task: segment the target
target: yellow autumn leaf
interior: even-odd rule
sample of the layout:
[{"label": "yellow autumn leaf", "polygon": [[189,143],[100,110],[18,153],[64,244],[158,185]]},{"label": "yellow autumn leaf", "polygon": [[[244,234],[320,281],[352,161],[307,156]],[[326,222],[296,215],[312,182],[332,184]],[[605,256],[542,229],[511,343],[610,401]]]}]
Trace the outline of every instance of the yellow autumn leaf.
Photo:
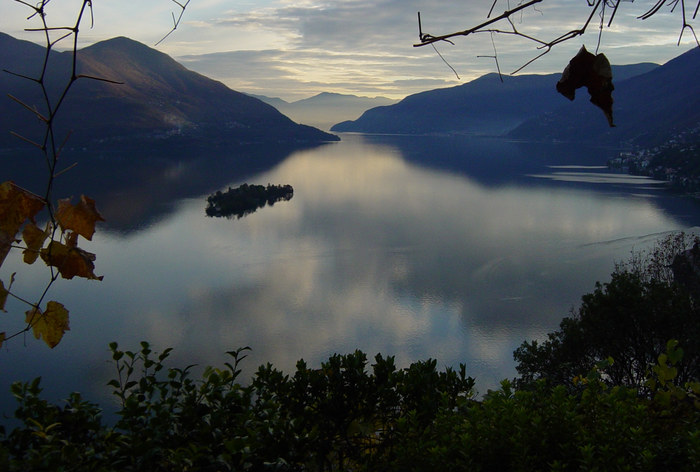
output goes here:
[{"label": "yellow autumn leaf", "polygon": [[61,199],[58,203],[58,209],[55,216],[59,224],[63,230],[70,230],[84,237],[90,241],[95,231],[95,226],[97,221],[104,221],[104,219],[96,208],[95,201],[92,199],[83,195],[78,203],[74,205],[70,203],[70,199]]},{"label": "yellow autumn leaf", "polygon": [[34,216],[44,207],[44,200],[40,197],[18,186],[11,181],[7,181],[0,184],[0,266],[3,263],[22,225],[28,220],[33,220]]},{"label": "yellow autumn leaf", "polygon": [[56,241],[51,241],[49,245],[40,251],[41,258],[48,266],[52,266],[57,268],[61,276],[66,279],[71,279],[75,276],[83,277],[89,279],[102,280],[103,276],[96,276],[94,273],[94,265],[95,255],[76,247],[68,246]]},{"label": "yellow autumn leaf", "polygon": [[24,258],[24,262],[28,264],[33,264],[39,256],[39,252],[49,234],[48,228],[45,230],[40,230],[33,222],[29,222],[24,228],[22,235],[27,248],[23,252]]},{"label": "yellow autumn leaf", "polygon": [[42,313],[40,309],[35,308],[26,312],[26,317],[25,322],[31,326],[36,339],[42,338],[50,348],[54,348],[61,340],[65,332],[69,330],[69,313],[62,304],[54,301],[48,301],[46,310]]}]

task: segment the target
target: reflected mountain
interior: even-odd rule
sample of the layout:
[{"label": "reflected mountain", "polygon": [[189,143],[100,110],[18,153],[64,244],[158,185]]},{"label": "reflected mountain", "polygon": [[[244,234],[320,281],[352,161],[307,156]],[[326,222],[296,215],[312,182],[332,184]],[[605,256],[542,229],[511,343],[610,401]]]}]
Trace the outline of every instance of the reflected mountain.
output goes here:
[{"label": "reflected mountain", "polygon": [[547,172],[550,166],[604,166],[610,156],[615,155],[616,149],[590,146],[579,146],[573,147],[569,144],[525,142],[500,138],[457,136],[432,137],[424,136],[386,136],[368,135],[363,137],[367,142],[394,146],[406,160],[417,165],[467,176],[484,185],[492,187],[511,184],[524,185],[534,185],[538,183],[530,176]]},{"label": "reflected mountain", "polygon": [[[266,171],[283,161],[294,152],[319,146],[287,145],[279,144],[261,145],[184,147],[160,151],[114,150],[99,153],[74,151],[67,151],[62,158],[63,168],[76,164],[56,179],[53,193],[59,198],[84,194],[96,200],[98,208],[107,221],[99,226],[108,231],[127,233],[147,227],[169,215],[178,201],[189,198],[198,198],[225,187],[233,182],[241,182],[252,176]],[[0,154],[3,163],[2,180],[10,178],[19,185],[41,195],[45,184],[45,165],[39,153],[20,155],[16,153]]]},{"label": "reflected mountain", "polygon": [[[149,226],[170,214],[178,201],[189,198],[201,198],[272,169],[297,152],[314,149],[332,159],[337,149],[346,147],[341,143],[327,143],[319,146],[255,145],[233,146],[184,146],[158,151],[144,151],[124,149],[95,153],[69,150],[62,156],[62,168],[78,163],[57,179],[54,194],[59,197],[86,195],[95,199],[107,222],[101,226],[107,230],[125,233]],[[413,166],[466,177],[485,187],[498,188],[509,186],[557,189],[573,189],[626,198],[631,194],[650,199],[664,211],[690,225],[700,225],[700,212],[696,201],[689,198],[678,198],[668,191],[661,182],[614,173],[605,167],[606,161],[617,152],[614,148],[524,142],[494,138],[455,136],[450,137],[357,135],[346,135],[343,140],[351,140],[360,153],[370,150],[396,155]],[[20,185],[36,193],[43,192],[45,165],[38,153],[21,156],[14,154],[0,155],[4,164],[3,173]]]},{"label": "reflected mountain", "polygon": [[[400,140],[350,135],[341,142],[307,150],[269,152],[255,148],[207,150],[177,161],[173,156],[133,155],[130,161],[145,161],[142,166],[111,167],[90,182],[111,225],[119,217],[129,232],[99,231],[86,249],[97,255],[97,268],[104,281],[57,281],[51,295],[71,309],[71,330],[56,350],[24,348],[20,339],[3,345],[4,378],[0,382],[0,414],[14,410],[8,382],[40,376],[54,389],[43,392],[48,398],[65,398],[66,392],[79,390],[92,400],[114,374],[105,345],[114,340],[130,349],[146,338],[156,351],[174,346],[173,365],[222,365],[226,351],[239,346],[253,347],[244,368],[254,369],[265,361],[289,371],[300,357],[314,366],[334,353],[362,351],[396,356],[397,366],[430,357],[449,367],[465,362],[482,392],[514,374],[512,352],[526,339],[542,339],[598,280],[607,281],[616,261],[627,260],[631,250],[641,250],[665,232],[691,229],[684,219],[666,211],[661,189],[639,196],[637,186],[606,192],[617,184],[591,184],[591,191],[563,178],[574,170],[548,167],[592,162],[558,156],[559,149],[530,148],[500,141]],[[205,196],[238,180],[288,183],[294,187],[294,199],[237,221],[207,217],[202,210]],[[19,254],[2,268],[9,273],[17,271],[16,290],[32,293],[47,275],[37,264],[28,269]],[[111,182],[106,173],[114,172],[114,186],[100,190],[100,182]],[[19,312],[19,301],[8,300],[8,312]],[[267,161],[258,171],[244,164]],[[59,185],[81,167],[83,163],[60,178]]]},{"label": "reflected mountain", "polygon": [[606,163],[609,158],[617,155],[619,148],[609,146],[575,145],[560,143],[530,142],[497,138],[458,136],[435,137],[415,136],[365,135],[362,140],[380,146],[390,146],[407,161],[418,166],[464,176],[486,187],[498,188],[506,186],[531,187],[545,187],[553,189],[577,189],[583,191],[628,198],[630,194],[650,199],[666,213],[690,225],[700,225],[700,202],[692,198],[679,198],[661,181],[624,174],[607,168]]}]

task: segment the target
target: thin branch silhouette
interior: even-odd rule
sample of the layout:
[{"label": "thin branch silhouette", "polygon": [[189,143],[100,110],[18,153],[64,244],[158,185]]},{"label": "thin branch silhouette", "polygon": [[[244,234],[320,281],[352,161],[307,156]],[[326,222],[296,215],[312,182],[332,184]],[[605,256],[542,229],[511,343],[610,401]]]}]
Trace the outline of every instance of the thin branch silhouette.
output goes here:
[{"label": "thin branch silhouette", "polygon": [[181,21],[187,6],[191,2],[188,0],[184,3],[181,3],[176,0],[170,0],[174,3],[181,9],[178,16],[176,18],[174,13],[171,12],[172,17],[173,21],[173,26],[171,30],[162,38],[157,42],[156,41],[155,46],[159,45],[162,42],[168,37],[176,30],[179,25]]},{"label": "thin branch silhouette", "polygon": [[[468,36],[479,33],[485,33],[517,36],[534,43],[540,52],[511,73],[516,74],[551,51],[553,47],[582,35],[586,32],[596,14],[600,15],[600,29],[598,40],[600,45],[603,28],[607,23],[607,28],[612,25],[621,4],[624,0],[587,0],[587,4],[592,10],[580,27],[566,32],[551,40],[544,40],[520,31],[511,18],[517,13],[521,13],[529,7],[536,9],[536,5],[546,0],[531,0],[525,1],[514,7],[509,7],[499,15],[491,17],[499,0],[494,0],[487,15],[487,20],[471,28],[447,34],[435,35],[424,32],[419,13],[419,41],[413,47],[420,47],[444,41],[454,44],[450,39],[460,36]],[[678,44],[682,41],[683,34],[686,30],[690,31],[699,48],[700,43],[693,27],[688,18],[686,7],[686,0],[657,0],[654,5],[637,18],[644,20],[648,19],[659,13],[665,5],[669,7],[671,12],[675,12],[676,7],[680,6],[680,16],[682,21]],[[692,18],[696,20],[700,7],[700,0],[698,0]],[[499,27],[498,24],[505,24],[507,28]],[[607,13],[609,16],[606,23],[605,18]],[[476,56],[480,57],[494,57],[492,56]]]}]

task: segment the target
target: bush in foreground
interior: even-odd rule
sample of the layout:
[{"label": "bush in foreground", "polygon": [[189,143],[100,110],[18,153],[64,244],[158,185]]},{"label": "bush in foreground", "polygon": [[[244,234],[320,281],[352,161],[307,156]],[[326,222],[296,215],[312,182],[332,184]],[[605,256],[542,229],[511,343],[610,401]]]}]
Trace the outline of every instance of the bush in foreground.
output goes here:
[{"label": "bush in foreground", "polygon": [[156,356],[145,342],[137,353],[110,346],[119,376],[110,383],[122,407],[115,425],[103,424],[100,407],[73,393],[62,406],[41,400],[39,381],[12,386],[19,405],[15,415],[23,424],[2,437],[0,444],[0,470],[140,471],[203,470],[219,471],[238,470],[467,470],[474,471],[605,470],[694,471],[700,460],[700,384],[676,385],[675,366],[682,357],[682,350],[672,341],[653,369],[648,384],[654,395],[646,397],[629,387],[608,387],[601,379],[610,363],[609,359],[576,380],[582,387],[575,395],[563,386],[551,388],[541,380],[526,390],[515,390],[508,380],[479,400],[473,399],[473,379],[466,376],[464,367],[439,371],[433,359],[397,370],[393,358],[378,356],[370,367],[363,352],[333,356],[318,369],[310,369],[300,360],[293,375],[287,375],[269,365],[261,366],[246,387],[237,381],[245,348],[230,352],[232,360],[221,369],[207,368],[196,381],[189,370],[164,366],[169,350]]},{"label": "bush in foreground", "polygon": [[422,471],[426,470],[511,471],[697,471],[700,460],[700,360],[698,304],[700,300],[700,241],[681,234],[666,238],[646,254],[637,254],[616,268],[609,283],[597,284],[594,292],[583,297],[582,307],[542,344],[525,342],[515,355],[521,377],[477,399],[473,391],[474,380],[466,375],[466,368],[437,370],[437,361],[429,359],[399,370],[392,357],[377,355],[370,366],[364,352],[332,356],[318,368],[309,368],[302,359],[291,376],[268,364],[261,366],[248,383],[241,383],[239,366],[248,348],[227,352],[231,359],[221,368],[207,367],[197,379],[189,368],[166,367],[170,349],[156,355],[144,341],[139,351],[121,351],[115,342],[110,346],[118,377],[108,383],[120,407],[115,424],[104,423],[101,408],[74,393],[61,406],[42,400],[39,380],[11,386],[19,405],[14,415],[21,425],[0,435],[0,470],[141,471],[181,471],[278,470],[301,471]]}]

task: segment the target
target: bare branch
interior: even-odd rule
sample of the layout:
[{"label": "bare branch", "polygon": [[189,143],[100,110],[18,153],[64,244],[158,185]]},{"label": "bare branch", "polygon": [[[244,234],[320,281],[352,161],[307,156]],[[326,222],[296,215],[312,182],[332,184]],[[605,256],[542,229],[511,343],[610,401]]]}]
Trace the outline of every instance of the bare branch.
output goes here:
[{"label": "bare branch", "polygon": [[40,144],[13,131],[10,131],[10,134],[42,150],[43,150],[43,146]]},{"label": "bare branch", "polygon": [[124,82],[117,81],[109,79],[93,76],[82,74],[80,74],[76,76],[76,78],[77,79],[83,78],[92,80],[105,82],[118,85],[124,85]]},{"label": "bare branch", "polygon": [[40,113],[36,108],[37,107],[32,107],[25,103],[21,100],[14,96],[8,93],[8,97],[22,106],[26,109],[33,113],[35,115],[42,121],[45,123],[49,123],[49,118],[47,118]]},{"label": "bare branch", "polygon": [[501,20],[508,18],[513,14],[528,7],[543,1],[544,0],[531,0],[526,3],[505,12],[499,16],[485,22],[472,28],[462,31],[445,35],[437,36],[433,36],[429,34],[420,32],[420,43],[414,45],[414,47],[419,47],[439,41],[443,41],[449,38],[460,36],[467,36],[485,28]]},{"label": "bare branch", "polygon": [[176,30],[179,25],[184,14],[186,8],[191,0],[187,0],[185,3],[181,3],[176,0],[170,0],[181,8],[178,18],[175,18],[175,14],[171,12],[173,20],[173,26],[171,30],[162,38],[154,45],[156,46],[162,42]]},{"label": "bare branch", "polygon": [[492,56],[477,56],[477,58],[493,58],[495,61],[496,66],[501,82],[504,82],[503,77],[501,73],[500,66],[498,62],[498,57],[496,49],[495,42],[493,38],[493,34],[492,32],[491,38],[494,51],[494,55]]},{"label": "bare branch", "polygon": [[[519,31],[512,20],[513,15],[529,7],[535,8],[538,3],[542,3],[543,0],[531,0],[523,2],[514,8],[510,8],[497,16],[491,17],[498,0],[493,0],[487,16],[488,20],[471,28],[444,35],[434,35],[423,32],[421,21],[419,12],[419,42],[413,47],[419,47],[441,41],[447,41],[451,38],[458,36],[467,36],[477,33],[494,33],[517,36],[537,44],[537,48],[543,50],[540,54],[529,60],[512,73],[515,74],[546,54],[555,46],[585,34],[595,15],[600,14],[598,45],[600,45],[604,25],[611,26],[622,2],[627,0],[587,0],[587,4],[592,10],[580,28],[569,31],[551,40],[543,40]],[[672,13],[679,4],[681,8],[682,25],[678,43],[679,45],[686,30],[690,31],[699,47],[700,43],[693,27],[686,16],[686,0],[656,0],[653,6],[640,16],[642,20],[650,18],[658,13],[665,6],[670,7]],[[495,24],[502,21],[508,23],[510,29],[497,28]],[[694,20],[700,8],[700,0],[698,0],[693,16]],[[495,56],[476,56],[479,57],[493,57],[497,60]],[[606,12],[609,16],[606,22]]]},{"label": "bare branch", "polygon": [[459,81],[460,80],[461,80],[457,72],[454,68],[442,55],[437,49],[435,45],[431,43],[431,45],[435,51],[438,55],[443,61],[453,72]]}]

